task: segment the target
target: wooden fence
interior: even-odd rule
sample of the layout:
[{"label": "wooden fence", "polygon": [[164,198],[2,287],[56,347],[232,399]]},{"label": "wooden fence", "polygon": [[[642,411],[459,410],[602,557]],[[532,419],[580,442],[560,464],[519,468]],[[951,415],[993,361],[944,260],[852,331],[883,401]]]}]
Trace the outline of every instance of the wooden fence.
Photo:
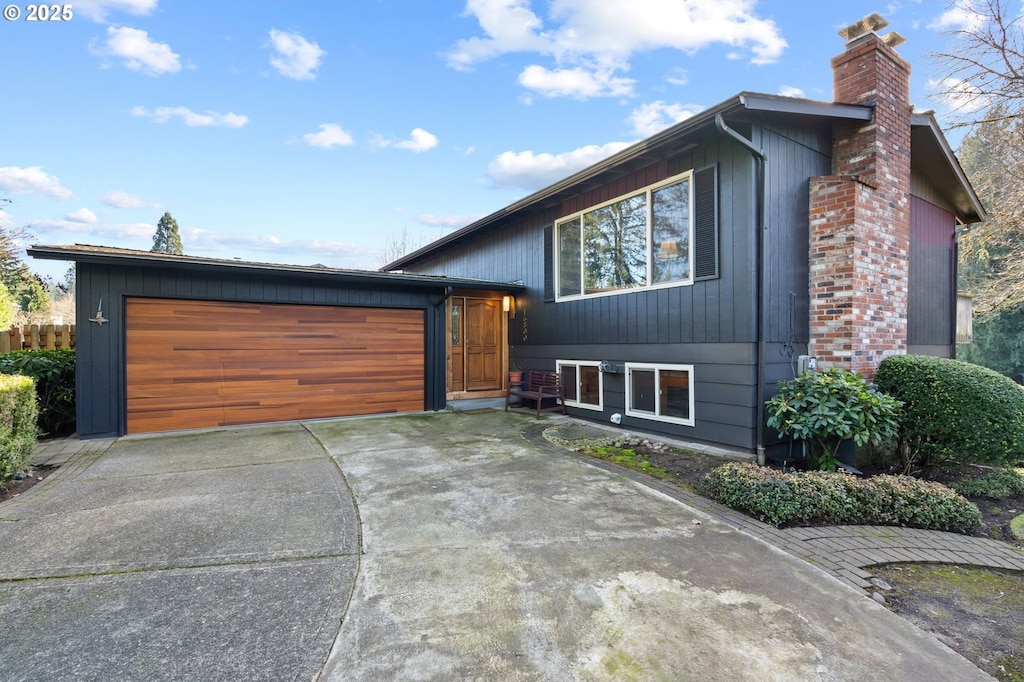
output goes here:
[{"label": "wooden fence", "polygon": [[34,324],[21,327],[13,326],[8,330],[0,332],[0,353],[5,353],[16,350],[31,349],[35,350],[42,349],[75,348],[76,330],[76,325],[42,325]]}]

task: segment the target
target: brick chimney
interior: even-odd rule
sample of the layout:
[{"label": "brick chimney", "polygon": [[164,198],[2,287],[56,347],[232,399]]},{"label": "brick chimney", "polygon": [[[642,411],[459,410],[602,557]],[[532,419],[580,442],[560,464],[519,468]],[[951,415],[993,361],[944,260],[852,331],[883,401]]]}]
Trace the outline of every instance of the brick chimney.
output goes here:
[{"label": "brick chimney", "polygon": [[887,355],[906,353],[910,224],[910,141],[909,64],[893,49],[904,41],[896,32],[881,37],[876,33],[888,23],[875,13],[839,33],[847,40],[845,52],[832,60],[835,102],[873,106],[872,120],[838,123],[833,132],[833,175],[810,179],[810,353],[818,357],[820,365],[846,367],[872,378],[879,362]]}]

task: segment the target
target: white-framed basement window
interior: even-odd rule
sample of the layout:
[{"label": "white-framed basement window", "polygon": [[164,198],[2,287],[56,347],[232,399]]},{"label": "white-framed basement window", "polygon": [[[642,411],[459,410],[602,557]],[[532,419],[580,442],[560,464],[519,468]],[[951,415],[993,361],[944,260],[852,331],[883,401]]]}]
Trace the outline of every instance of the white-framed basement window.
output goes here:
[{"label": "white-framed basement window", "polygon": [[687,171],[641,190],[570,215],[555,223],[556,301],[620,293],[643,289],[692,283],[693,239],[693,171]]},{"label": "white-framed basement window", "polygon": [[670,364],[666,365],[631,363],[626,363],[626,414],[630,416],[691,426],[695,425],[694,412],[694,394],[693,365]]},{"label": "white-framed basement window", "polygon": [[556,366],[561,378],[564,395],[565,405],[586,409],[597,410],[603,410],[603,375],[599,369],[599,362],[594,361],[556,360]]}]

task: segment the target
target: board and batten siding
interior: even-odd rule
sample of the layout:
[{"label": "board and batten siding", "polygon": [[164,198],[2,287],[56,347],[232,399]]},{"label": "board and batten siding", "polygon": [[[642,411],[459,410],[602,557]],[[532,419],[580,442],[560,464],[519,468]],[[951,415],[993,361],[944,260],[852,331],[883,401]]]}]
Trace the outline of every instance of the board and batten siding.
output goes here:
[{"label": "board and batten siding", "polygon": [[[194,299],[213,301],[420,309],[425,312],[425,407],[429,410],[443,409],[445,405],[445,352],[443,287],[439,285],[438,290],[392,286],[370,286],[325,278],[287,273],[236,271],[223,268],[173,268],[84,263],[77,264],[77,318],[83,322],[79,325],[76,376],[78,431],[84,437],[102,437],[122,435],[126,432],[126,392],[124,307],[126,297]],[[86,320],[94,317],[101,297],[104,316],[110,321],[101,326]]]},{"label": "board and batten siding", "polygon": [[909,276],[910,285],[908,305],[908,353],[953,357],[955,352],[956,312],[955,308],[956,294],[955,270],[956,252],[955,240],[956,220],[954,214],[917,196],[911,196],[910,213],[911,230]]},{"label": "board and batten siding", "polygon": [[[754,251],[756,240],[754,165],[746,149],[711,131],[694,138],[700,143],[683,153],[625,173],[598,187],[590,186],[559,204],[517,214],[406,268],[412,272],[459,277],[521,280],[528,290],[517,298],[516,318],[508,323],[512,356],[524,366],[553,370],[557,359],[695,365],[695,427],[625,416],[625,374],[605,374],[604,413],[569,408],[576,415],[606,421],[615,413],[623,414],[621,426],[748,450],[754,447],[756,354]],[[557,302],[545,299],[545,235],[559,218],[631,192],[686,171],[711,167],[717,176],[718,277],[684,285]]]}]

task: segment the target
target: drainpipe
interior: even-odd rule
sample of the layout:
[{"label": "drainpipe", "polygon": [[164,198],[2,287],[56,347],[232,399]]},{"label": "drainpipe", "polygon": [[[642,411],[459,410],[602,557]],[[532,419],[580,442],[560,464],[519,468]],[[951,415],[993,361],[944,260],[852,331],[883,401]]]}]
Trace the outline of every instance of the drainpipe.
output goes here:
[{"label": "drainpipe", "polygon": [[755,325],[757,336],[756,400],[757,409],[756,432],[756,451],[757,463],[762,466],[766,464],[765,427],[763,412],[765,400],[763,383],[766,372],[766,317],[763,312],[766,277],[763,265],[764,242],[767,229],[765,222],[766,178],[766,154],[749,140],[733,129],[727,126],[721,114],[716,114],[715,123],[719,131],[735,140],[751,153],[757,162],[756,207],[757,236],[755,256],[755,270],[759,275],[754,279],[756,291],[756,316]]}]

